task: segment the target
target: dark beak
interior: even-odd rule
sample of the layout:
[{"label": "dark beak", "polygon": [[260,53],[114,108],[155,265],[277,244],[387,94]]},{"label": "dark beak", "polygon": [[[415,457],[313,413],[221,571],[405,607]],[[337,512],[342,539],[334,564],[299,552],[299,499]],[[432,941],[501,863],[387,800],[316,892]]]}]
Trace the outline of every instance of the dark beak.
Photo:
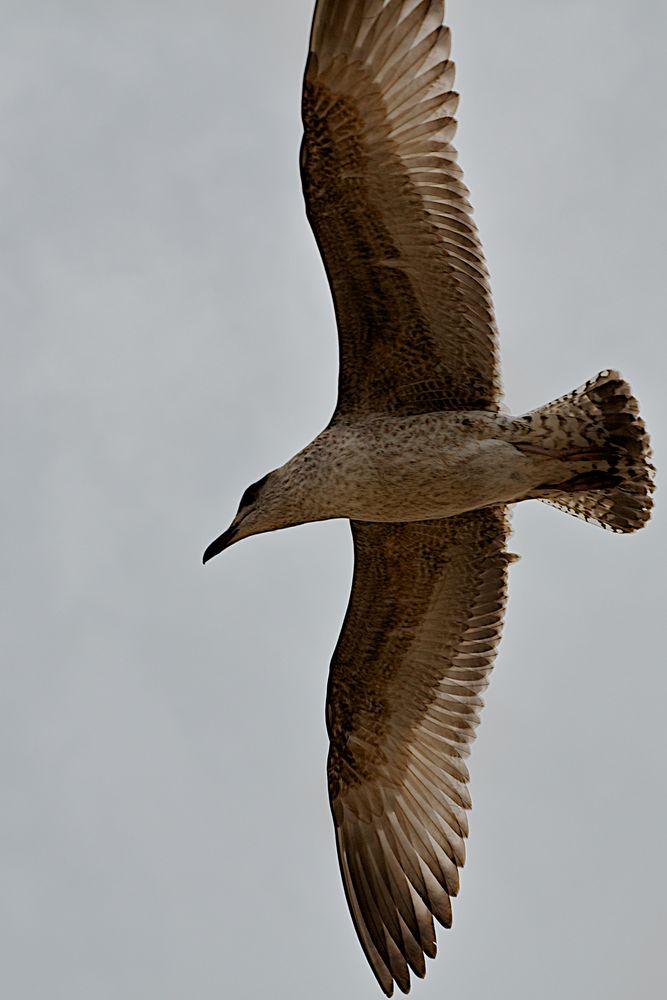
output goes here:
[{"label": "dark beak", "polygon": [[239,525],[232,524],[229,528],[208,546],[203,555],[203,563],[205,564],[211,559],[223,551],[233,543],[239,531]]}]

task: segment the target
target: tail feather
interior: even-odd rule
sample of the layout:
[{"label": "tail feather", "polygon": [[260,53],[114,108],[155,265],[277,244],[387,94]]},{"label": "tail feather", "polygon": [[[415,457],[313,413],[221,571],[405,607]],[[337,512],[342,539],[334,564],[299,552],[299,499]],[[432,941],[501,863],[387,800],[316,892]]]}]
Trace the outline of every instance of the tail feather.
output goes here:
[{"label": "tail feather", "polygon": [[593,460],[591,470],[576,476],[539,498],[550,504],[615,532],[628,533],[641,529],[650,518],[653,505],[654,475],[649,438],[636,401],[629,386],[616,371],[608,370],[566,396],[546,405],[531,414],[547,435],[559,437],[562,448],[563,431],[574,448],[589,447],[597,453],[599,460]]}]

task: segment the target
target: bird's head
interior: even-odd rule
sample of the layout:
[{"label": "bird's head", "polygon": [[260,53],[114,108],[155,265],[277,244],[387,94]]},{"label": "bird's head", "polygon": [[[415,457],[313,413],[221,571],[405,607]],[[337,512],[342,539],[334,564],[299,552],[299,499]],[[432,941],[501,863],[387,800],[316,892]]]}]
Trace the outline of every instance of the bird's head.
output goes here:
[{"label": "bird's head", "polygon": [[212,558],[236,542],[252,535],[272,530],[283,525],[277,517],[277,508],[279,469],[266,475],[248,487],[242,495],[237,513],[228,529],[224,532],[209,545],[203,555],[203,563],[207,562]]},{"label": "bird's head", "polygon": [[319,509],[317,498],[311,491],[312,480],[308,473],[308,461],[303,452],[296,456],[284,466],[269,473],[248,487],[242,495],[238,510],[229,528],[209,545],[203,556],[204,563],[237,542],[250,536],[301,524],[328,516]]},{"label": "bird's head", "polygon": [[203,555],[204,563],[243,538],[258,534],[311,522],[347,515],[340,511],[335,487],[337,468],[327,459],[327,450],[321,447],[326,431],[285,464],[249,486],[242,495],[237,513],[228,529],[210,544]]}]

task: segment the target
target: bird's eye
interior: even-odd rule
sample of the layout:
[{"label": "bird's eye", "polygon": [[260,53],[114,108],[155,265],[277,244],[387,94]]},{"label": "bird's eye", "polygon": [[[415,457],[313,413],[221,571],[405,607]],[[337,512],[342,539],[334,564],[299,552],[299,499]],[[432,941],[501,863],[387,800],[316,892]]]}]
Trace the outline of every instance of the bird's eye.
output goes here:
[{"label": "bird's eye", "polygon": [[262,487],[268,478],[268,474],[248,487],[243,494],[239,506],[239,510],[254,503]]}]

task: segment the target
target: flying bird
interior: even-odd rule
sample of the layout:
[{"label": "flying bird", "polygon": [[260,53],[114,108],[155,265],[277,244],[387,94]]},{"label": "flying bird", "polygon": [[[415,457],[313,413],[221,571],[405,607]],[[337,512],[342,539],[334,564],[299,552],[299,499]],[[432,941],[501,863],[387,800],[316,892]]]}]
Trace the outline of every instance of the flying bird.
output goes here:
[{"label": "flying bird", "polygon": [[334,300],[340,346],[338,401],[330,424],[302,452],[246,489],[230,527],[205,550],[204,561],[250,535],[328,518],[349,518],[356,553],[351,597],[330,670],[325,717],[329,736],[328,783],[338,857],[347,902],[362,947],[383,992],[410,989],[410,971],[420,978],[436,950],[435,920],[449,928],[468,829],[468,756],[501,632],[506,600],[508,505],[536,498],[616,532],[632,532],[645,526],[652,508],[653,475],[648,437],[630,388],[616,371],[606,370],[577,390],[528,414],[513,418],[502,409],[496,326],[484,258],[454,146],[457,102],[443,0],[317,0],[301,100],[304,130],[300,161],[307,215],[320,251]]}]

